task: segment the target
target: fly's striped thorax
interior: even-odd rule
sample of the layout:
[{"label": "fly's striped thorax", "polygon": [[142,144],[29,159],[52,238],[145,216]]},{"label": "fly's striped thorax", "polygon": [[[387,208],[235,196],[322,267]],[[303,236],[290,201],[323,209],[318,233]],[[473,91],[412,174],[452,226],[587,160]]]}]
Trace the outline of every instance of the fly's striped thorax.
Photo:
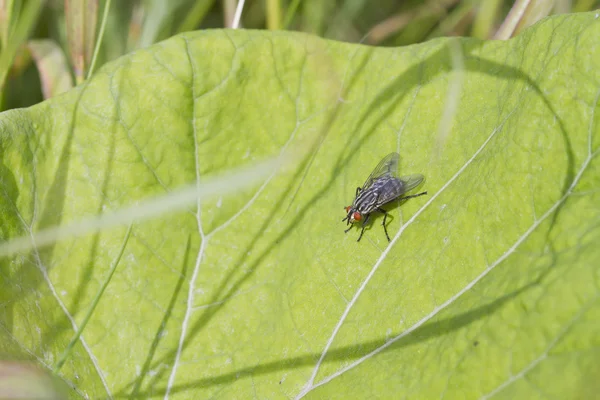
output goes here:
[{"label": "fly's striped thorax", "polygon": [[371,188],[361,191],[356,198],[352,207],[362,214],[367,214],[373,211],[377,207],[376,203],[380,193]]}]

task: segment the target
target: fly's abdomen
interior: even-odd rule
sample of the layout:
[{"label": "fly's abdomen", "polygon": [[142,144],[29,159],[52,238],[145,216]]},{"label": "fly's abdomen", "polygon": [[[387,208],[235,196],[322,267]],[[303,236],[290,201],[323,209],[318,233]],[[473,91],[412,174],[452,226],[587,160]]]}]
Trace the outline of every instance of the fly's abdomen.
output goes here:
[{"label": "fly's abdomen", "polygon": [[374,186],[378,186],[379,197],[377,201],[377,206],[379,206],[389,202],[395,199],[405,192],[405,186],[404,182],[397,178],[390,176],[380,178],[380,179],[372,185]]}]

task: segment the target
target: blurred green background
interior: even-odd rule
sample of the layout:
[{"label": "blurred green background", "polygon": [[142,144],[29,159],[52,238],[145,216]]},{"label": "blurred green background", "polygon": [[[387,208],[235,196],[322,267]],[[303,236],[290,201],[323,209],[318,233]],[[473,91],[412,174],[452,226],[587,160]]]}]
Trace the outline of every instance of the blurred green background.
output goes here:
[{"label": "blurred green background", "polygon": [[598,8],[600,1],[593,0],[336,0],[106,0],[0,0],[0,83],[2,87],[1,110],[29,106],[61,93],[82,82],[103,64],[136,49],[143,48],[182,32],[210,28],[239,28],[302,31],[335,40],[382,46],[404,46],[442,36],[469,36],[482,39],[508,39],[542,18],[552,14],[589,11]]}]

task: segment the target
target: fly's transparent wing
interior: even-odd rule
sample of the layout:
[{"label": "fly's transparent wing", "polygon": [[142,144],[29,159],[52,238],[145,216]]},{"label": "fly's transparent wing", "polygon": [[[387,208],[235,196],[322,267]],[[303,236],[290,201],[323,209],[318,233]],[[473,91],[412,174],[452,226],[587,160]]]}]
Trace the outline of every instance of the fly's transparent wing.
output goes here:
[{"label": "fly's transparent wing", "polygon": [[402,183],[402,192],[401,194],[405,193],[413,189],[423,182],[424,178],[425,177],[421,174],[414,174],[410,175],[404,176],[398,178]]},{"label": "fly's transparent wing", "polygon": [[420,174],[414,174],[397,178],[389,176],[383,176],[373,182],[372,189],[379,193],[375,206],[378,207],[399,198],[406,193],[418,186],[424,180],[424,176]]},{"label": "fly's transparent wing", "polygon": [[399,154],[395,152],[389,154],[381,160],[367,179],[362,188],[363,191],[367,189],[372,186],[373,182],[384,176],[396,177],[397,175],[399,159]]}]

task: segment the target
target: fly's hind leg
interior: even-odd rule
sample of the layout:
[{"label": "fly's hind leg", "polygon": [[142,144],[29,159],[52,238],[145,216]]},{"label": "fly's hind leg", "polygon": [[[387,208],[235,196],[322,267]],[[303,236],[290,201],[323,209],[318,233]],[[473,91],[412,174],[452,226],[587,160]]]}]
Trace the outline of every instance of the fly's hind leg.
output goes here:
[{"label": "fly's hind leg", "polygon": [[377,210],[382,213],[384,214],[384,219],[383,217],[382,225],[384,229],[384,231],[388,240],[388,242],[391,242],[390,238],[388,234],[386,225],[386,221],[388,214],[388,212],[382,208],[378,206]]},{"label": "fly's hind leg", "polygon": [[[378,206],[377,210],[385,215],[383,219],[382,224],[384,231],[388,240],[388,242],[391,242],[387,229],[386,225],[385,225],[388,214],[388,212],[382,208]],[[399,201],[404,200],[421,196],[427,194],[427,191],[420,193],[403,197],[402,197],[396,200]]]},{"label": "fly's hind leg", "polygon": [[412,198],[418,197],[423,195],[427,195],[427,191],[424,192],[420,193],[403,197],[402,197],[396,200],[399,201],[400,201]]}]

